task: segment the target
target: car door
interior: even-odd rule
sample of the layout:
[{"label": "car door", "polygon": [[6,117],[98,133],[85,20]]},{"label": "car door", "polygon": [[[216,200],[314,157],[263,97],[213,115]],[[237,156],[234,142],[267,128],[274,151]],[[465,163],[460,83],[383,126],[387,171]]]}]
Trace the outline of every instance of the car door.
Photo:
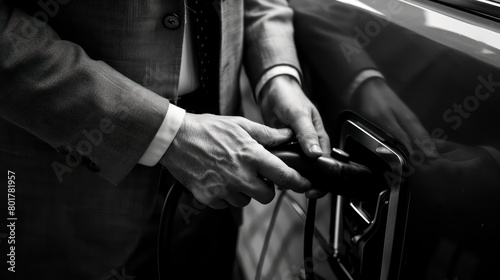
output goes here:
[{"label": "car door", "polygon": [[[304,71],[305,89],[320,110],[335,147],[345,150],[353,161],[366,165],[385,179],[386,189],[372,198],[350,199],[334,195],[328,196],[318,206],[316,212],[322,218],[315,221],[318,231],[315,241],[318,253],[314,255],[313,266],[308,267],[301,258],[303,221],[289,213],[281,228],[288,228],[282,236],[298,235],[287,247],[289,254],[268,254],[266,261],[281,265],[274,267],[279,272],[265,274],[271,279],[302,279],[306,269],[314,269],[319,279],[484,279],[496,273],[496,265],[500,260],[500,203],[500,129],[497,122],[500,116],[500,27],[498,20],[500,6],[496,1],[360,0],[293,0],[289,2],[295,11],[296,42]],[[287,273],[298,263],[302,263],[301,273]],[[308,203],[302,200],[302,209]]]}]

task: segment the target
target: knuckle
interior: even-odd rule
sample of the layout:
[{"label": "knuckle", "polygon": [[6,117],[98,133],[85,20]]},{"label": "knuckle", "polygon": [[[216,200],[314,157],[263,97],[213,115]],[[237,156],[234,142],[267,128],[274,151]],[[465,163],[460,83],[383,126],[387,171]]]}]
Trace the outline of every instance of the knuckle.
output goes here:
[{"label": "knuckle", "polygon": [[223,190],[222,192],[222,188],[219,186],[211,186],[211,187],[206,189],[206,193],[205,194],[207,197],[209,199],[213,201],[213,200],[222,198],[225,196]]},{"label": "knuckle", "polygon": [[253,162],[255,160],[255,156],[253,150],[250,146],[246,145],[243,145],[238,149],[237,154],[238,159],[242,162],[247,163]]},{"label": "knuckle", "polygon": [[295,106],[293,107],[285,108],[284,113],[290,116],[300,116],[306,114],[307,114],[308,111],[305,106]]},{"label": "knuckle", "polygon": [[246,124],[248,120],[245,118],[241,116],[235,116],[234,118],[233,116],[233,121],[238,124],[241,125],[242,125]]},{"label": "knuckle", "polygon": [[240,122],[245,122],[249,120],[244,117],[240,116],[236,116],[235,118]]},{"label": "knuckle", "polygon": [[217,201],[217,199],[216,198],[212,196],[213,197],[206,197],[205,201],[207,202],[204,204],[210,205],[215,204],[213,203]]},{"label": "knuckle", "polygon": [[272,139],[273,137],[272,129],[267,126],[263,125],[261,125],[261,130],[260,128],[263,137],[265,137],[265,139]]},{"label": "knuckle", "polygon": [[204,205],[211,205],[213,202],[213,200],[203,195],[201,195],[197,193],[193,193],[194,196],[198,202]]},{"label": "knuckle", "polygon": [[303,107],[297,109],[294,114],[299,117],[304,118],[310,119],[311,117],[312,112],[310,107],[303,106]]},{"label": "knuckle", "polygon": [[266,150],[262,145],[258,144],[255,144],[251,149],[252,153],[251,155],[254,159],[255,160],[259,162],[265,160],[266,160]]}]

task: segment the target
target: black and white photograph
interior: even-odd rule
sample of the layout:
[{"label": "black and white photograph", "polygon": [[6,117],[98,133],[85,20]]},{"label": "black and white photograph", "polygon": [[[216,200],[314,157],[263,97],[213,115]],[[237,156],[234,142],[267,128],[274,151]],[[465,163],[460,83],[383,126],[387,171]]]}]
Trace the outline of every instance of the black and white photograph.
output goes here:
[{"label": "black and white photograph", "polygon": [[0,279],[11,280],[377,280],[469,280],[498,279],[500,259],[500,126],[496,123],[500,118],[500,0],[0,0],[0,174]]}]

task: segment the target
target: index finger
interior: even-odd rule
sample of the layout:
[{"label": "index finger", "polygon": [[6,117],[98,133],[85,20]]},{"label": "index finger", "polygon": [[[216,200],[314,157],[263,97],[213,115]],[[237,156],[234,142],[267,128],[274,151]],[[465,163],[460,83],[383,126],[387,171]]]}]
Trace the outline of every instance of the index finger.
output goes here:
[{"label": "index finger", "polygon": [[303,177],[295,170],[291,168],[287,165],[280,159],[262,147],[259,151],[257,165],[258,163],[257,170],[258,174],[263,177],[266,178],[275,184],[285,189],[290,189],[296,192],[305,192],[311,188],[311,183],[307,179]]}]

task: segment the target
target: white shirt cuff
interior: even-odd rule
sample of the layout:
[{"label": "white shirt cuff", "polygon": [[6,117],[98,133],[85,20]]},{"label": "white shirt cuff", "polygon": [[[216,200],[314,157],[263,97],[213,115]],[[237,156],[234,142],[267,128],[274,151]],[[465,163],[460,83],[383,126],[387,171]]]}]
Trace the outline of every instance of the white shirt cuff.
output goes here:
[{"label": "white shirt cuff", "polygon": [[180,127],[184,118],[185,114],[185,110],[172,104],[170,104],[165,117],[160,127],[153,140],[142,157],[141,158],[138,163],[147,166],[153,166],[157,164],[168,148],[172,142]]},{"label": "white shirt cuff", "polygon": [[262,77],[261,77],[256,86],[255,91],[255,101],[259,100],[260,93],[265,84],[274,77],[282,75],[289,75],[293,77],[301,84],[301,81],[299,73],[297,69],[291,66],[285,65],[281,65],[279,66],[275,66],[266,71]]}]

